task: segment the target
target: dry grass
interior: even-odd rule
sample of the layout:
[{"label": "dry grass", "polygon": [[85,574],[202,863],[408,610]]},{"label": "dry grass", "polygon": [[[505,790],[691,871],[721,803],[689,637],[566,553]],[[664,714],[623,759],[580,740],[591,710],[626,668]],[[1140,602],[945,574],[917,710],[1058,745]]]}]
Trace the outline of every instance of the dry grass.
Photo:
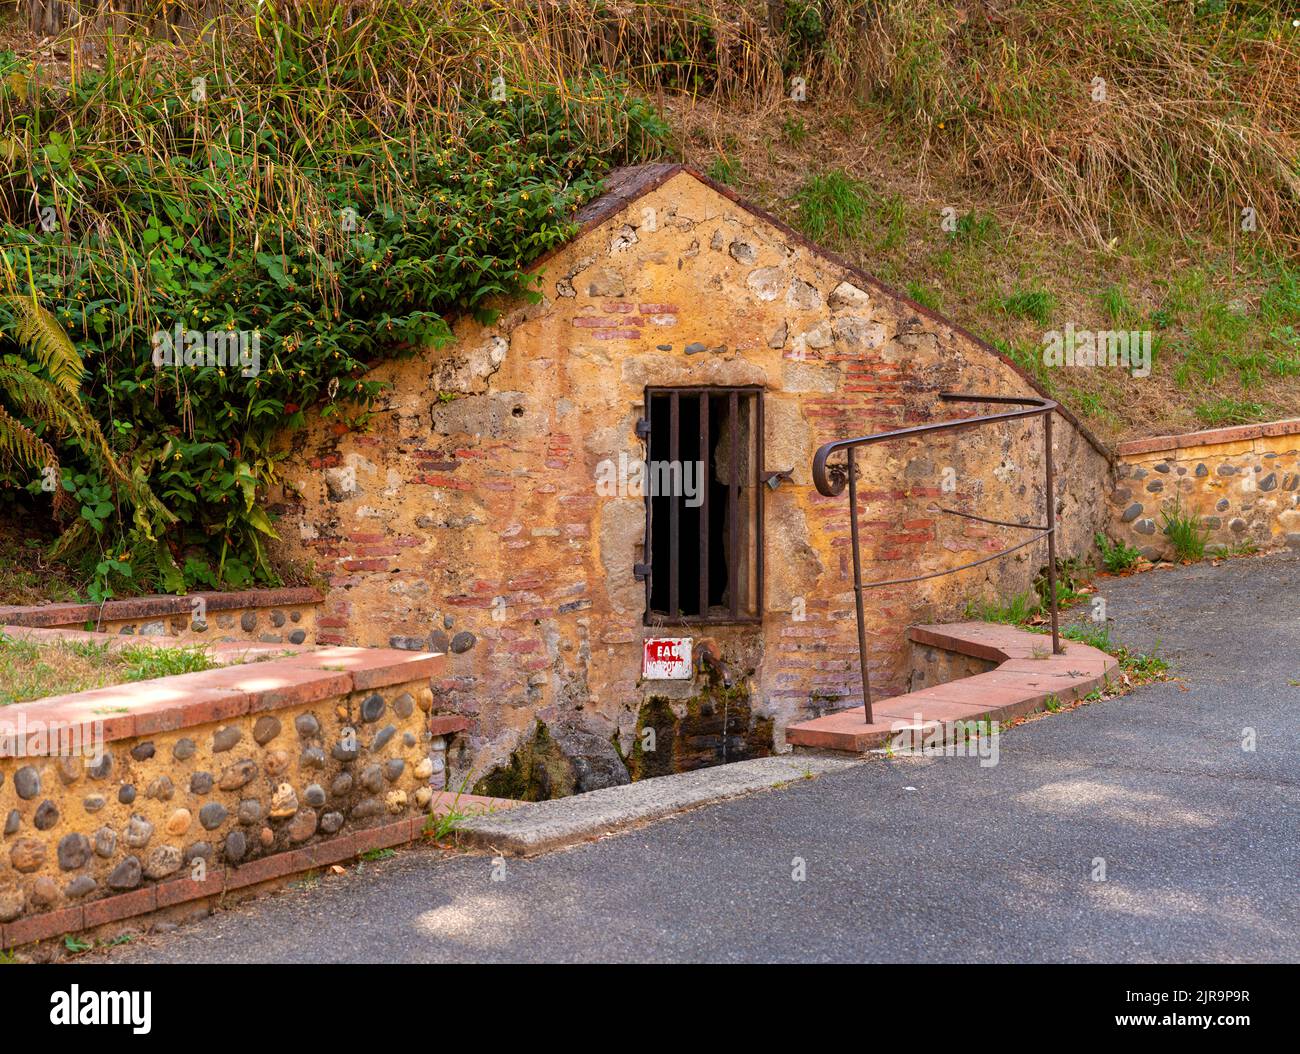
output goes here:
[{"label": "dry grass", "polygon": [[0,634],[0,706],[175,674],[211,669],[216,665],[201,648],[157,648],[143,645],[110,651],[108,642],[70,641],[42,643],[16,639]]},{"label": "dry grass", "polygon": [[[1294,304],[1292,320],[1300,319],[1300,303],[1280,297],[1275,261],[1242,252],[1209,233],[1180,235],[1151,220],[1136,225],[1112,245],[1104,245],[1026,202],[1004,200],[967,174],[959,163],[912,151],[886,113],[872,106],[821,109],[789,105],[775,111],[677,99],[665,106],[682,157],[697,169],[724,177],[746,196],[801,230],[810,227],[800,189],[829,172],[840,172],[861,185],[862,231],[851,238],[829,231],[822,240],[854,263],[1003,348],[1110,441],[1294,414],[1300,405],[1300,375],[1253,369],[1262,350],[1300,366],[1299,349],[1273,334],[1283,332],[1286,303]],[[1080,329],[1152,328],[1157,349],[1151,377],[1140,379],[1109,369],[1064,368],[1048,372],[1037,358],[1045,330],[1071,321]],[[1007,311],[1007,301],[1030,290],[1046,290],[1054,302],[1048,324]],[[949,236],[939,226],[945,207],[964,217],[960,234]]]}]

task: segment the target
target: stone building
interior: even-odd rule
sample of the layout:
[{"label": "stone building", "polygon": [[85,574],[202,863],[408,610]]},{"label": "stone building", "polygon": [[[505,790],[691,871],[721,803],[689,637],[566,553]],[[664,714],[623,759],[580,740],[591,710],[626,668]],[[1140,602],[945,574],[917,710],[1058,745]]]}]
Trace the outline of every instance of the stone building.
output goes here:
[{"label": "stone building", "polygon": [[[606,193],[579,213],[579,235],[536,264],[541,302],[505,304],[494,326],[457,322],[454,345],[378,366],[371,375],[392,385],[363,431],[318,418],[285,439],[284,493],[275,500],[288,555],[314,564],[331,586],[317,620],[320,641],[449,651],[448,676],[435,684],[437,709],[471,718],[452,775],[495,791],[554,795],[620,777],[624,762],[636,777],[782,750],[787,723],[860,702],[846,498],[823,498],[811,484],[811,459],[821,443],[972,412],[938,400],[940,393],[1037,394],[1034,383],[986,343],[888,288],[703,176],[676,164],[654,164],[614,172]],[[868,581],[962,564],[1020,541],[1015,531],[942,514],[940,505],[1016,523],[1042,522],[1045,509],[1041,419],[874,447],[860,457],[863,551]],[[1039,543],[968,572],[868,593],[873,681],[883,692],[905,688],[904,632],[911,623],[959,618],[969,598],[1025,592],[1047,559]],[[1054,429],[1061,556],[1084,553],[1108,516],[1109,465],[1103,448],[1062,408]],[[688,680],[643,679],[643,641],[653,637],[691,637],[697,672]]]}]

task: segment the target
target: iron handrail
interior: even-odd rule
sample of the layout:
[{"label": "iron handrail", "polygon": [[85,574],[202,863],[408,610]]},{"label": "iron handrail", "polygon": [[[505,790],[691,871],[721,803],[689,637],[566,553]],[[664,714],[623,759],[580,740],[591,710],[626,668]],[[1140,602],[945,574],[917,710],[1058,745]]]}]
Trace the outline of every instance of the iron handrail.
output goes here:
[{"label": "iron handrail", "polygon": [[[816,452],[813,463],[813,479],[818,492],[827,497],[838,496],[847,487],[849,491],[850,521],[859,653],[866,724],[873,723],[867,652],[863,591],[870,588],[914,582],[958,572],[1005,556],[1046,537],[1048,545],[1048,582],[1050,601],[1053,654],[1062,654],[1059,634],[1055,552],[1056,518],[1052,448],[1052,413],[1058,407],[1054,400],[1032,397],[990,396],[959,393],[941,393],[943,401],[1023,406],[1023,409],[914,426],[824,444]],[[1021,524],[989,519],[941,507],[937,511],[995,525],[1033,530],[1034,536],[1013,546],[951,569],[914,576],[867,583],[862,582],[857,486],[854,452],[860,447],[899,438],[907,438],[954,430],[1042,415],[1044,423],[1044,448],[1047,512],[1046,525]],[[846,461],[843,470],[828,464],[829,458],[840,451],[845,451]]]}]

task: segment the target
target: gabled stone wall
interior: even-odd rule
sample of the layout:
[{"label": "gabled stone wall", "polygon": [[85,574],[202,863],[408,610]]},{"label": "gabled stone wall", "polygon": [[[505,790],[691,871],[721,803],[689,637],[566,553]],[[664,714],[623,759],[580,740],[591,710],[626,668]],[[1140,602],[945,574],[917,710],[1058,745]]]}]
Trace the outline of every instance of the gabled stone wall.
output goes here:
[{"label": "gabled stone wall", "polygon": [[[276,505],[289,554],[328,574],[330,590],[317,621],[323,641],[449,651],[437,704],[473,719],[464,774],[476,777],[504,760],[537,726],[581,725],[630,752],[648,700],[663,698],[685,719],[701,686],[640,682],[642,641],[667,632],[644,626],[645,592],[632,567],[644,558],[645,506],[640,496],[597,493],[600,463],[646,456],[636,430],[648,385],[761,385],[765,391],[765,470],[790,471],[790,479],[766,494],[766,592],[762,626],[708,627],[727,665],[747,685],[754,720],[771,724],[779,751],[786,722],[860,701],[845,497],[823,499],[811,485],[810,464],[817,445],[835,439],[974,412],[938,400],[941,391],[1035,395],[1032,384],[985,344],[895,295],[689,172],[668,167],[657,179],[597,210],[584,233],[538,266],[540,302],[507,305],[494,326],[459,322],[454,345],[379,365],[370,376],[392,385],[369,421],[352,428],[334,415],[286,438],[285,488]],[[1045,508],[1040,420],[873,448],[862,459],[866,574],[881,579],[955,566],[1022,540],[1021,534],[942,515],[933,506],[948,505],[997,519],[1041,523]],[[954,616],[974,594],[1024,592],[1047,558],[1040,544],[964,575],[870,593],[872,672],[882,691],[901,691],[909,673],[905,627]],[[1085,553],[1105,519],[1108,460],[1066,415],[1057,415],[1056,456],[1062,556]]]}]

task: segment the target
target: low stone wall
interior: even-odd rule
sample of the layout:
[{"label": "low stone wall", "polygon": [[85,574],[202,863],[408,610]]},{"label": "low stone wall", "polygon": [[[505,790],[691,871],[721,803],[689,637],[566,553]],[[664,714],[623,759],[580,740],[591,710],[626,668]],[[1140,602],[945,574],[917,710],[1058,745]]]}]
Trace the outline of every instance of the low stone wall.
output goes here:
[{"label": "low stone wall", "polygon": [[1300,549],[1300,418],[1268,423],[1149,438],[1123,444],[1118,448],[1117,483],[1111,495],[1113,537],[1139,549],[1148,560],[1173,559],[1174,553],[1163,533],[1162,509],[1178,504],[1185,513],[1195,514],[1208,532],[1209,546],[1228,550],[1249,543],[1259,548],[1287,545]]},{"label": "low stone wall", "polygon": [[996,669],[999,660],[976,656],[934,645],[922,643],[913,638],[910,642],[911,670],[908,681],[908,692],[914,692],[924,688],[948,683]]},{"label": "low stone wall", "polygon": [[200,592],[183,596],[157,595],[116,600],[100,604],[65,603],[30,606],[0,606],[0,624],[45,628],[83,628],[107,634],[178,638],[188,642],[215,642],[248,641],[271,644],[316,644],[317,631],[316,611],[324,599],[316,590],[305,587],[224,592]]},{"label": "low stone wall", "polygon": [[100,925],[407,840],[418,834],[436,793],[444,787],[447,739],[467,724],[455,715],[433,715],[429,679],[440,672],[443,656],[382,649],[328,648],[265,661],[95,690],[0,709],[0,947],[8,947]]}]

